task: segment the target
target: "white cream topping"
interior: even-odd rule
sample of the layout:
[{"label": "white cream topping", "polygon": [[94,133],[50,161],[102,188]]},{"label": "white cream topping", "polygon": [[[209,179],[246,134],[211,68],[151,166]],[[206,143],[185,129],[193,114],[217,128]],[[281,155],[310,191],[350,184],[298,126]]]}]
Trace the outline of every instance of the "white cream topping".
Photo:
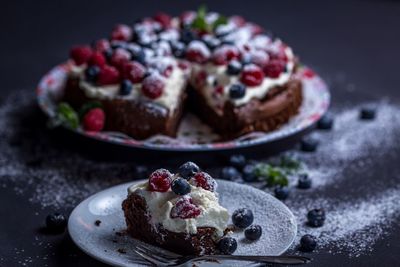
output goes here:
[{"label": "white cream topping", "polygon": [[197,205],[201,210],[201,214],[195,218],[188,219],[174,218],[170,216],[171,211],[179,197],[170,190],[166,192],[156,192],[148,191],[147,189],[148,181],[140,184],[134,185],[128,188],[128,194],[135,193],[140,194],[146,201],[152,224],[161,224],[166,229],[172,232],[196,234],[198,227],[212,227],[216,229],[217,237],[221,237],[228,224],[229,216],[228,210],[219,205],[217,194],[199,187],[191,186],[191,191],[188,195],[193,199],[193,203]]}]

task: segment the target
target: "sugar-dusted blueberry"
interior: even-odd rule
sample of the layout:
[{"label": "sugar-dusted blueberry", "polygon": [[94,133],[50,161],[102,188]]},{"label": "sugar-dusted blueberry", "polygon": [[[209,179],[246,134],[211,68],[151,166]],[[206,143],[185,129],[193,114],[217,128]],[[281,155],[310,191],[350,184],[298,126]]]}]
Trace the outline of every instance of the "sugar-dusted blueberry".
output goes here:
[{"label": "sugar-dusted blueberry", "polygon": [[239,228],[245,228],[249,226],[253,223],[254,219],[254,216],[251,210],[246,208],[242,208],[235,210],[233,214],[232,215],[232,221],[235,226]]},{"label": "sugar-dusted blueberry", "polygon": [[290,192],[288,187],[286,186],[277,186],[276,188],[275,186],[274,193],[275,197],[280,200],[284,200],[288,198],[289,194],[289,192]]},{"label": "sugar-dusted blueberry", "polygon": [[248,164],[243,168],[242,173],[242,177],[244,181],[249,182],[254,182],[258,179],[257,178],[255,171],[256,166],[253,164]]},{"label": "sugar-dusted blueberry", "polygon": [[194,32],[189,29],[186,29],[182,30],[181,34],[180,39],[183,43],[188,44],[197,38],[197,37]]},{"label": "sugar-dusted blueberry", "polygon": [[175,194],[180,195],[185,195],[189,193],[190,193],[191,189],[190,185],[185,179],[181,178],[177,178],[172,182],[171,187],[172,190]]},{"label": "sugar-dusted blueberry", "polygon": [[181,165],[178,170],[179,175],[185,179],[188,180],[193,177],[196,173],[200,171],[200,168],[194,163],[189,161]]},{"label": "sugar-dusted blueberry", "polygon": [[233,99],[239,99],[244,97],[246,92],[246,87],[242,84],[238,83],[230,86],[229,91],[229,96]]},{"label": "sugar-dusted blueberry", "polygon": [[184,43],[183,42],[175,41],[171,41],[170,43],[174,56],[178,58],[184,58],[186,51],[186,47]]},{"label": "sugar-dusted blueberry", "polygon": [[313,209],[308,212],[307,217],[307,224],[312,227],[320,227],[324,224],[326,217],[325,212],[324,210],[320,208],[321,209]]},{"label": "sugar-dusted blueberry", "polygon": [[300,250],[304,252],[309,252],[313,251],[316,247],[317,245],[317,241],[316,237],[313,236],[309,234],[305,234],[307,235],[302,236],[300,240]]},{"label": "sugar-dusted blueberry", "polygon": [[237,247],[237,240],[232,237],[222,237],[224,238],[220,239],[217,246],[219,251],[221,254],[230,255],[234,253],[236,251]]},{"label": "sugar-dusted blueberry", "polygon": [[53,233],[60,233],[64,231],[66,227],[67,223],[67,219],[66,218],[63,214],[59,213],[56,212],[56,213],[49,214],[46,218],[46,226],[47,230]]},{"label": "sugar-dusted blueberry", "polygon": [[246,159],[244,155],[240,154],[237,154],[230,156],[229,161],[230,165],[240,170],[244,168],[246,164]]},{"label": "sugar-dusted blueberry", "polygon": [[241,174],[235,167],[229,166],[227,167],[222,168],[220,175],[220,178],[224,180],[229,180],[234,181],[243,179]]},{"label": "sugar-dusted blueberry", "polygon": [[143,65],[147,64],[146,63],[146,55],[143,49],[139,49],[139,50],[132,52],[132,60],[134,60],[142,64]]},{"label": "sugar-dusted blueberry", "polygon": [[246,229],[244,233],[246,238],[246,239],[251,240],[257,240],[261,237],[262,233],[262,229],[260,225],[252,225]]},{"label": "sugar-dusted blueberry", "polygon": [[312,152],[316,151],[319,144],[319,141],[316,139],[312,137],[306,137],[301,140],[301,142],[300,147],[302,151],[308,152]]},{"label": "sugar-dusted blueberry", "polygon": [[172,180],[172,175],[168,170],[164,169],[159,169],[150,174],[149,181],[149,189],[150,191],[161,192],[165,192],[169,190]]},{"label": "sugar-dusted blueberry", "polygon": [[236,60],[232,60],[228,65],[227,70],[227,74],[230,75],[237,75],[241,72],[242,68],[242,64],[238,61]]},{"label": "sugar-dusted blueberry", "polygon": [[213,50],[219,46],[221,45],[221,41],[217,38],[214,37],[210,35],[206,35],[202,37],[203,42],[207,45],[209,49]]},{"label": "sugar-dusted blueberry", "polygon": [[212,178],[208,173],[203,172],[199,172],[195,174],[192,179],[191,182],[194,186],[200,187],[206,190],[214,192],[216,190],[217,186],[216,180]]},{"label": "sugar-dusted blueberry", "polygon": [[130,94],[132,90],[132,82],[130,80],[126,79],[124,79],[120,84],[120,88],[119,93],[120,95],[125,96]]},{"label": "sugar-dusted blueberry", "polygon": [[318,129],[327,130],[332,129],[334,123],[334,119],[332,115],[328,113],[329,114],[325,114],[318,122],[317,125]]},{"label": "sugar-dusted blueberry", "polygon": [[311,188],[312,184],[312,180],[311,179],[308,175],[309,174],[304,173],[302,174],[300,174],[298,180],[298,188],[303,189],[307,189]]},{"label": "sugar-dusted blueberry", "polygon": [[376,110],[375,108],[370,106],[365,106],[367,107],[363,107],[360,111],[360,119],[365,120],[373,120],[376,116]]},{"label": "sugar-dusted blueberry", "polygon": [[97,81],[97,78],[100,72],[100,68],[97,66],[89,66],[85,71],[85,76],[87,81],[94,83]]}]

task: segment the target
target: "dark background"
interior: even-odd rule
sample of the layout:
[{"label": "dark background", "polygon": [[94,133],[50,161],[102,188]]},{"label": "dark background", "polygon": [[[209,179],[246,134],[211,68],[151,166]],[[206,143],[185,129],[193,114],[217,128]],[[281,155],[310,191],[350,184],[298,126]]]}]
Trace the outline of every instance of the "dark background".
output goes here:
[{"label": "dark background", "polygon": [[[227,14],[239,14],[273,31],[294,48],[296,54],[300,55],[302,61],[314,68],[330,84],[333,97],[333,104],[359,102],[388,96],[395,102],[399,101],[400,23],[400,1],[253,1],[249,0],[235,1],[84,1],[70,0],[68,1],[9,1],[1,3],[0,14],[0,84],[0,99],[16,90],[29,89],[33,91],[40,77],[52,67],[66,59],[71,45],[89,42],[108,34],[114,24],[120,22],[130,23],[145,15],[150,15],[161,9],[176,15],[186,9],[194,9],[202,3],[206,3],[209,8]],[[46,236],[49,246],[33,246],[33,235],[43,235],[38,229],[43,223],[43,219],[50,210],[41,208],[30,203],[26,197],[16,194],[10,189],[0,188],[0,266],[17,266],[27,263],[26,259],[30,257],[37,259],[31,266],[99,266],[102,265],[82,253],[72,244],[67,235],[55,236]],[[373,265],[390,266],[398,265],[398,257],[400,250],[398,238],[400,231],[398,226],[392,230],[392,234],[375,245],[372,255],[350,259],[345,255],[332,255],[324,251],[313,255],[315,265],[324,266],[354,265],[361,266]],[[25,250],[22,257],[14,251],[23,245]],[[30,249],[25,248],[32,244]]]}]

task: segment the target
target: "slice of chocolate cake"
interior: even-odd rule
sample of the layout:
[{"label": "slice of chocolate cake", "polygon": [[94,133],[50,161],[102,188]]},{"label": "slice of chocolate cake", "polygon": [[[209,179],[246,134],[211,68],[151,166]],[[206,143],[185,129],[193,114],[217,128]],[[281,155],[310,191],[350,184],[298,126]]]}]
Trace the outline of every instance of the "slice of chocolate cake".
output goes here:
[{"label": "slice of chocolate cake", "polygon": [[187,175],[183,172],[173,175],[165,169],[160,169],[155,171],[150,175],[149,180],[143,183],[131,186],[128,190],[128,196],[121,205],[125,215],[128,233],[133,237],[143,241],[183,255],[204,255],[216,253],[218,241],[223,237],[228,224],[229,216],[228,211],[218,203],[218,197],[215,191],[217,184],[208,174],[200,171]]}]

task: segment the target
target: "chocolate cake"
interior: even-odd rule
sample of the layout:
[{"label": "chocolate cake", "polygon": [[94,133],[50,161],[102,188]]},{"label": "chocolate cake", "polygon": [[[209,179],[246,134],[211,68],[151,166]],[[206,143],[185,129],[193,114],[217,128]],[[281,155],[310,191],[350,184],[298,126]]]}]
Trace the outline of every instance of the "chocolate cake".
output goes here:
[{"label": "chocolate cake", "polygon": [[302,82],[296,77],[298,62],[290,47],[277,38],[265,33],[261,27],[238,16],[226,17],[220,14],[201,9],[197,12],[188,11],[175,18],[161,12],[151,18],[145,18],[131,26],[120,24],[114,28],[109,38],[96,41],[90,46],[85,45],[72,48],[70,55],[69,75],[65,91],[64,100],[78,110],[85,104],[95,101],[99,103],[105,115],[105,120],[101,127],[92,127],[89,119],[84,121],[82,126],[86,130],[101,130],[122,132],[136,139],[144,139],[157,134],[175,136],[185,110],[191,110],[225,139],[236,137],[255,131],[270,131],[278,128],[297,113],[302,102]]},{"label": "chocolate cake", "polygon": [[183,255],[207,255],[216,253],[218,241],[225,235],[229,218],[228,210],[219,205],[216,192],[216,182],[206,173],[198,171],[198,167],[192,163],[188,163],[197,168],[197,172],[189,176],[180,174],[173,175],[168,171],[164,169],[157,170],[150,175],[149,180],[144,183],[132,186],[128,190],[128,195],[122,204],[127,226],[127,232],[133,237],[143,241]]}]

